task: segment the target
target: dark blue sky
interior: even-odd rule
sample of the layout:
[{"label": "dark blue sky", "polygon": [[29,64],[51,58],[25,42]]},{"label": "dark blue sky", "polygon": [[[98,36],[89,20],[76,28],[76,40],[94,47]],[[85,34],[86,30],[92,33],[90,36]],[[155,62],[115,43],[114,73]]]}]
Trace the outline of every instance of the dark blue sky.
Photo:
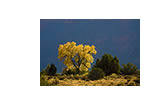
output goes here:
[{"label": "dark blue sky", "polygon": [[130,62],[136,64],[139,69],[140,67],[140,20],[138,19],[93,19],[95,20],[89,19],[59,19],[41,19],[40,22],[40,71],[46,67],[47,65],[52,63],[56,65],[57,69],[58,72],[62,72],[62,69],[65,68],[65,67],[61,61],[59,61],[58,56],[58,48],[59,44],[64,44],[69,41],[71,42],[74,41],[78,44],[84,44],[95,45],[97,52],[96,56],[95,54],[94,56],[95,60],[93,64],[92,65],[95,63],[97,58],[101,58],[101,57],[104,53],[108,53],[119,58],[120,62],[121,65]]}]

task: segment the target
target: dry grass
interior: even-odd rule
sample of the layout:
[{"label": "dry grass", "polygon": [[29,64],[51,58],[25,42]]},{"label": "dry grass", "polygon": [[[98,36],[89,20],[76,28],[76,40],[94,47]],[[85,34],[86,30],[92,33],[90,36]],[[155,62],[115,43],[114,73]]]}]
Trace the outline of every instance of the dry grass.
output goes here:
[{"label": "dry grass", "polygon": [[45,79],[49,79],[47,80],[49,85],[54,86],[54,85],[59,86],[139,86],[140,84],[140,78],[138,76],[132,75],[125,75],[125,76],[113,74],[114,75],[106,76],[102,79],[98,80],[96,80],[92,81],[87,78],[87,75],[73,75],[65,76],[67,75],[63,76],[51,76],[53,77],[44,76]]}]

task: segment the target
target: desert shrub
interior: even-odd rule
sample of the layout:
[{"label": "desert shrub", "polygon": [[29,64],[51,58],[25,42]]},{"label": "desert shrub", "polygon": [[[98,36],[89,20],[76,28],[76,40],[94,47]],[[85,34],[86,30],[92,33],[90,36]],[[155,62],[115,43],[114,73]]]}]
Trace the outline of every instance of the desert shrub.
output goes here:
[{"label": "desert shrub", "polygon": [[48,78],[48,76],[42,75],[41,77],[40,75],[40,80],[47,80]]},{"label": "desert shrub", "polygon": [[140,78],[138,76],[137,79],[134,80],[134,81],[138,87],[140,84]]},{"label": "desert shrub", "polygon": [[66,79],[70,79],[74,80],[74,78],[75,80],[74,75],[68,75],[67,74]]},{"label": "desert shrub", "polygon": [[43,69],[40,73],[40,76],[47,74],[46,73],[45,69],[44,71]]},{"label": "desert shrub", "polygon": [[80,76],[81,75],[78,74],[74,75],[74,78],[77,80],[81,79],[80,78]]},{"label": "desert shrub", "polygon": [[82,76],[81,79],[84,80],[89,81],[88,76]]},{"label": "desert shrub", "polygon": [[53,79],[48,80],[48,84],[49,86],[53,85],[53,86],[58,84],[59,83],[59,79],[57,78]]},{"label": "desert shrub", "polygon": [[40,86],[48,86],[49,85],[47,81],[48,80],[43,80],[45,79],[41,80],[40,81]]},{"label": "desert shrub", "polygon": [[47,68],[44,70],[46,70],[46,74],[49,75],[55,75],[57,70],[54,64],[50,64],[52,65],[48,64]]},{"label": "desert shrub", "polygon": [[55,76],[61,76],[61,74],[60,73],[56,73]]},{"label": "desert shrub", "polygon": [[118,75],[114,73],[113,73],[109,76],[112,78],[118,78]]},{"label": "desert shrub", "polygon": [[108,86],[113,86],[115,84],[112,82],[110,82]]},{"label": "desert shrub", "polygon": [[67,67],[63,69],[62,74],[62,75],[66,74],[67,75],[76,75],[77,74],[82,75],[86,73],[88,73],[88,71],[77,71],[77,69],[68,69]]},{"label": "desert shrub", "polygon": [[49,84],[48,85],[47,77],[45,76],[41,76],[40,79],[40,86],[48,86]]},{"label": "desert shrub", "polygon": [[94,68],[89,72],[88,77],[90,80],[97,80],[105,77],[103,76],[105,75],[102,69],[98,68]]},{"label": "desert shrub", "polygon": [[105,80],[109,80],[109,76],[105,76],[104,78]]},{"label": "desert shrub", "polygon": [[66,78],[63,76],[57,76],[59,80],[62,80]]},{"label": "desert shrub", "polygon": [[45,70],[44,68],[40,73],[40,77],[42,75],[51,75],[51,76],[56,74],[57,69],[56,68],[54,64],[50,64],[52,65],[48,64]]},{"label": "desert shrub", "polygon": [[135,83],[140,83],[140,79],[137,79],[133,81],[137,82]]},{"label": "desert shrub", "polygon": [[132,78],[132,76],[130,75],[126,75],[125,74],[124,79],[131,80]]},{"label": "desert shrub", "polygon": [[136,86],[140,86],[140,79],[137,79],[133,81],[136,83]]},{"label": "desert shrub", "polygon": [[105,75],[109,75],[113,73],[119,74],[120,72],[120,67],[119,60],[115,55],[114,59],[110,54],[104,54],[101,59],[97,59],[96,64],[93,66],[96,67],[100,68],[104,71]]},{"label": "desert shrub", "polygon": [[77,74],[77,73],[76,69],[68,69],[67,67],[63,69],[62,74],[62,75],[66,74],[64,75],[73,75]]},{"label": "desert shrub", "polygon": [[55,77],[50,76],[49,75],[47,80],[54,78]]},{"label": "desert shrub", "polygon": [[89,73],[88,72],[81,75],[82,76],[88,76]]},{"label": "desert shrub", "polygon": [[61,76],[56,76],[59,80],[63,80],[67,78],[67,75],[59,75]]},{"label": "desert shrub", "polygon": [[123,64],[123,68],[121,70],[122,74],[126,75],[139,74],[140,73],[135,64],[129,63],[127,64]]},{"label": "desert shrub", "polygon": [[117,85],[118,86],[125,86],[125,82],[124,81],[120,81]]},{"label": "desert shrub", "polygon": [[88,74],[88,71],[81,71],[80,70],[79,75]]},{"label": "desert shrub", "polygon": [[88,73],[84,73],[86,74],[81,75],[81,79],[84,80],[89,81],[88,77]]},{"label": "desert shrub", "polygon": [[139,76],[140,76],[140,70],[138,68],[135,73],[136,74]]},{"label": "desert shrub", "polygon": [[131,80],[128,82],[128,86],[136,86],[136,83],[133,81]]}]

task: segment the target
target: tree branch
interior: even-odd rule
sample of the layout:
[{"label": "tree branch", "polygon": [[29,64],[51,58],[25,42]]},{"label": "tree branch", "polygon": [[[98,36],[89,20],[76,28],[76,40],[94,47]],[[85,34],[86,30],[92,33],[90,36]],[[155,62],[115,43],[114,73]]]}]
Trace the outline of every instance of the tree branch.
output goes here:
[{"label": "tree branch", "polygon": [[82,63],[84,66],[88,68],[84,63]]},{"label": "tree branch", "polygon": [[76,65],[72,59],[72,58],[71,56],[71,60],[76,69],[78,69]]}]

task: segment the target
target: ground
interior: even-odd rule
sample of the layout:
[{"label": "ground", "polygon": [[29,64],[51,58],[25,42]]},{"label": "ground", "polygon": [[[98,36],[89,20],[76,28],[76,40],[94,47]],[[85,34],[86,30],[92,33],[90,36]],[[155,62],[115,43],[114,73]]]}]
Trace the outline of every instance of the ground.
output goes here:
[{"label": "ground", "polygon": [[140,86],[140,76],[138,75],[119,75],[113,74],[109,76],[105,76],[103,79],[95,80],[89,80],[87,75],[63,75],[61,76],[62,75],[52,76],[42,75],[40,81],[40,85],[43,86]]}]

